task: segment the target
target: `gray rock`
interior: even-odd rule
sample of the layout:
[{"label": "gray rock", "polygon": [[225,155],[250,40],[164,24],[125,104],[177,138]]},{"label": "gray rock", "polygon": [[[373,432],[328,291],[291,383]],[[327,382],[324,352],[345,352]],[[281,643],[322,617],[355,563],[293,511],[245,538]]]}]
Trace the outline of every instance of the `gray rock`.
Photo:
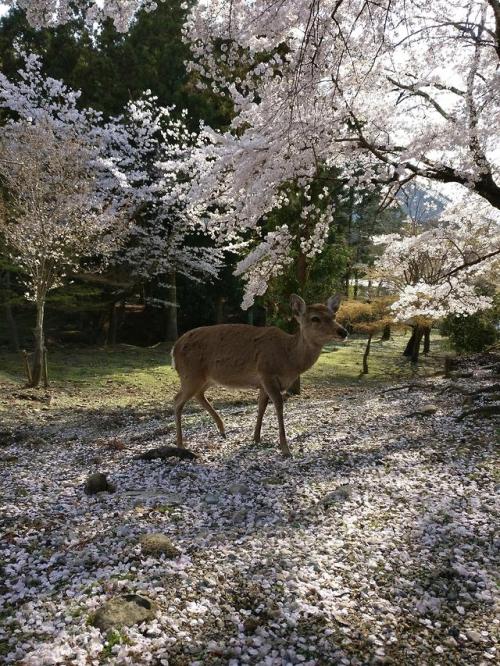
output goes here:
[{"label": "gray rock", "polygon": [[180,552],[166,535],[159,533],[144,534],[140,538],[140,543],[143,554],[155,556],[164,555],[169,559],[173,559],[179,556]]},{"label": "gray rock", "polygon": [[10,463],[14,463],[18,461],[19,460],[18,456],[14,455],[4,454],[0,454],[0,463],[6,463],[4,464]]},{"label": "gray rock", "polygon": [[235,484],[231,484],[228,488],[228,492],[234,495],[244,495],[249,493],[249,489],[246,485],[237,483],[233,483]]},{"label": "gray rock", "polygon": [[204,502],[207,504],[212,505],[218,504],[219,500],[218,496],[209,493],[207,494],[206,494],[204,498]]},{"label": "gray rock", "polygon": [[483,641],[482,637],[480,633],[474,630],[467,630],[465,633],[468,639],[475,643],[480,643]]},{"label": "gray rock", "polygon": [[152,620],[156,613],[156,606],[151,600],[144,596],[137,594],[126,594],[112,598],[100,607],[95,613],[92,619],[92,624],[103,632],[107,632],[112,629],[131,626]]},{"label": "gray rock", "polygon": [[115,492],[115,487],[108,482],[106,474],[102,473],[94,473],[89,476],[85,484],[84,488],[84,492],[89,495],[96,494],[102,492]]},{"label": "gray rock", "polygon": [[428,404],[423,405],[418,409],[417,409],[415,413],[422,416],[430,416],[434,414],[438,411],[438,407],[432,403],[428,403]]}]

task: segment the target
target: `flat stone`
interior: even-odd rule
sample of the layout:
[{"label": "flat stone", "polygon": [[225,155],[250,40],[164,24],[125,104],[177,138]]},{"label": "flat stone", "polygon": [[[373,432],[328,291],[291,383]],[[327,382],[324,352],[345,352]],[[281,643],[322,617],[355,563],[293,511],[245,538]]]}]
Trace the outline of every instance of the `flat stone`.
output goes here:
[{"label": "flat stone", "polygon": [[429,404],[424,405],[418,409],[416,411],[417,414],[424,416],[429,416],[435,414],[438,410],[437,406],[429,403]]},{"label": "flat stone", "polygon": [[137,594],[126,594],[112,598],[100,607],[94,614],[92,620],[92,624],[103,632],[107,632],[112,629],[118,629],[122,627],[127,627],[149,621],[153,619],[157,610],[155,604],[145,596]]},{"label": "flat stone", "polygon": [[234,495],[240,495],[249,494],[249,487],[243,484],[235,483],[236,484],[231,484],[228,488],[228,492]]},{"label": "flat stone", "polygon": [[210,505],[214,505],[219,503],[219,499],[218,496],[209,493],[204,496],[204,501],[205,503]]},{"label": "flat stone", "polygon": [[286,482],[281,478],[276,476],[271,476],[269,477],[265,477],[262,481],[263,484],[268,485],[282,485]]},{"label": "flat stone", "polygon": [[156,459],[166,459],[174,457],[184,460],[192,460],[198,457],[190,450],[179,447],[163,446],[161,447],[154,448],[135,456],[135,459],[150,461]]},{"label": "flat stone", "polygon": [[180,555],[180,551],[175,546],[169,537],[160,533],[143,534],[140,538],[140,543],[143,554],[155,556],[164,555],[169,559],[174,559]]}]

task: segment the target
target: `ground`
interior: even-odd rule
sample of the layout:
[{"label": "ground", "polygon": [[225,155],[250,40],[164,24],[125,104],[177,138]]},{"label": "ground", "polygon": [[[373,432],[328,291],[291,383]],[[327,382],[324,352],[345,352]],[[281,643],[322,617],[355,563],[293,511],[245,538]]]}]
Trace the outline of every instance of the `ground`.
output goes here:
[{"label": "ground", "polygon": [[[14,356],[2,356],[0,454],[3,576],[0,580],[0,653],[5,663],[54,664],[286,665],[373,664],[494,664],[499,627],[494,612],[495,576],[497,572],[495,435],[494,419],[460,415],[477,402],[471,392],[495,382],[494,369],[473,369],[449,379],[440,375],[442,344],[437,339],[431,359],[415,377],[397,355],[402,339],[375,348],[371,376],[359,380],[361,341],[339,351],[328,351],[303,381],[303,394],[286,402],[285,419],[294,459],[284,461],[278,454],[276,421],[271,408],[265,416],[262,445],[251,443],[256,408],[253,394],[216,391],[215,403],[226,423],[228,439],[220,440],[208,415],[193,406],[183,419],[187,444],[199,457],[194,461],[140,461],[134,456],[153,447],[174,444],[170,401],[177,385],[164,351],[126,348],[53,353],[54,384],[47,392],[22,389]],[[123,593],[144,595],[154,604],[154,617],[139,625],[104,631],[94,627],[97,609]],[[106,473],[116,492],[85,495],[84,482],[94,472]],[[161,534],[169,538],[170,556],[144,547],[145,535]]]}]

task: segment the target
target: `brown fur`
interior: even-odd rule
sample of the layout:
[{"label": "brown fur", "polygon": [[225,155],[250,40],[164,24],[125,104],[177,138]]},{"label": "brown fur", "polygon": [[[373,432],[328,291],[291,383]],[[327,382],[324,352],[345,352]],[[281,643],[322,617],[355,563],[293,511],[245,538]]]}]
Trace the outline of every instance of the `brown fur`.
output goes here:
[{"label": "brown fur", "polygon": [[318,304],[307,306],[298,296],[292,296],[292,308],[301,328],[297,334],[290,335],[275,327],[258,327],[241,324],[226,324],[196,328],[184,334],[176,343],[172,351],[174,364],[181,380],[181,389],[175,399],[177,446],[183,446],[181,415],[185,403],[194,396],[210,414],[224,437],[224,426],[220,417],[203,394],[209,386],[220,385],[232,388],[259,388],[259,408],[254,437],[256,442],[260,441],[260,432],[263,416],[269,400],[274,403],[280,428],[280,447],[284,455],[290,455],[283,423],[283,401],[282,394],[301,374],[315,363],[324,344],[335,339],[345,339],[347,333],[335,320],[334,316],[340,299],[330,299],[329,306]]}]

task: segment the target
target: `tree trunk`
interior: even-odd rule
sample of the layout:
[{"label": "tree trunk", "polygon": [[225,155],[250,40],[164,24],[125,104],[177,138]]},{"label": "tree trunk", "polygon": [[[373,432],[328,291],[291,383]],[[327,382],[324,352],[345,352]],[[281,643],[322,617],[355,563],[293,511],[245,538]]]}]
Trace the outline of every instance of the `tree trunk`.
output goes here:
[{"label": "tree trunk", "polygon": [[358,275],[357,270],[354,274],[354,281],[353,296],[354,300],[357,300],[359,287],[358,279]]},{"label": "tree trunk", "polygon": [[368,374],[369,370],[368,365],[368,359],[370,351],[373,333],[370,333],[368,337],[368,338],[365,350],[363,357],[363,373],[361,374]]},{"label": "tree trunk", "polygon": [[418,363],[420,348],[422,337],[424,333],[424,328],[418,325],[413,327],[412,326],[413,330],[411,336],[403,353],[403,355],[410,358],[412,363]]},{"label": "tree trunk", "polygon": [[106,344],[112,346],[116,344],[117,332],[117,313],[116,302],[114,302],[110,305],[109,314],[109,324],[107,333]]},{"label": "tree trunk", "polygon": [[17,327],[10,302],[9,303],[10,281],[10,275],[9,271],[5,271],[4,278],[4,283],[6,291],[6,301],[4,305],[4,310],[6,319],[10,333],[10,344],[11,350],[17,352],[20,350],[19,337]]},{"label": "tree trunk", "polygon": [[349,269],[348,271],[345,275],[345,293],[347,300],[349,297],[349,290],[351,274]]},{"label": "tree trunk", "polygon": [[389,341],[391,338],[391,328],[390,324],[387,324],[384,328],[382,333],[381,340],[382,341]]},{"label": "tree trunk", "polygon": [[167,275],[166,299],[167,301],[165,314],[166,318],[165,341],[169,342],[173,342],[178,339],[177,299],[176,276],[174,271]]},{"label": "tree trunk", "polygon": [[424,338],[424,344],[423,351],[424,355],[427,355],[430,351],[430,328],[429,326],[424,328],[423,334]]},{"label": "tree trunk", "polygon": [[226,300],[226,298],[222,296],[218,296],[216,302],[216,324],[220,324],[224,323],[224,307]]},{"label": "tree trunk", "polygon": [[35,387],[39,386],[42,377],[45,351],[44,328],[44,318],[45,296],[43,296],[38,299],[36,306],[36,325],[34,330],[35,346],[31,372],[31,386]]},{"label": "tree trunk", "polygon": [[[300,247],[297,262],[297,280],[299,285],[300,293],[304,294],[304,290],[307,280],[308,267],[307,264],[307,258]],[[287,393],[290,395],[300,395],[301,391],[301,380],[299,375],[292,385],[288,388]]]},{"label": "tree trunk", "polygon": [[412,332],[410,337],[404,350],[403,355],[407,357],[411,356],[415,338],[415,327],[412,326]]}]

